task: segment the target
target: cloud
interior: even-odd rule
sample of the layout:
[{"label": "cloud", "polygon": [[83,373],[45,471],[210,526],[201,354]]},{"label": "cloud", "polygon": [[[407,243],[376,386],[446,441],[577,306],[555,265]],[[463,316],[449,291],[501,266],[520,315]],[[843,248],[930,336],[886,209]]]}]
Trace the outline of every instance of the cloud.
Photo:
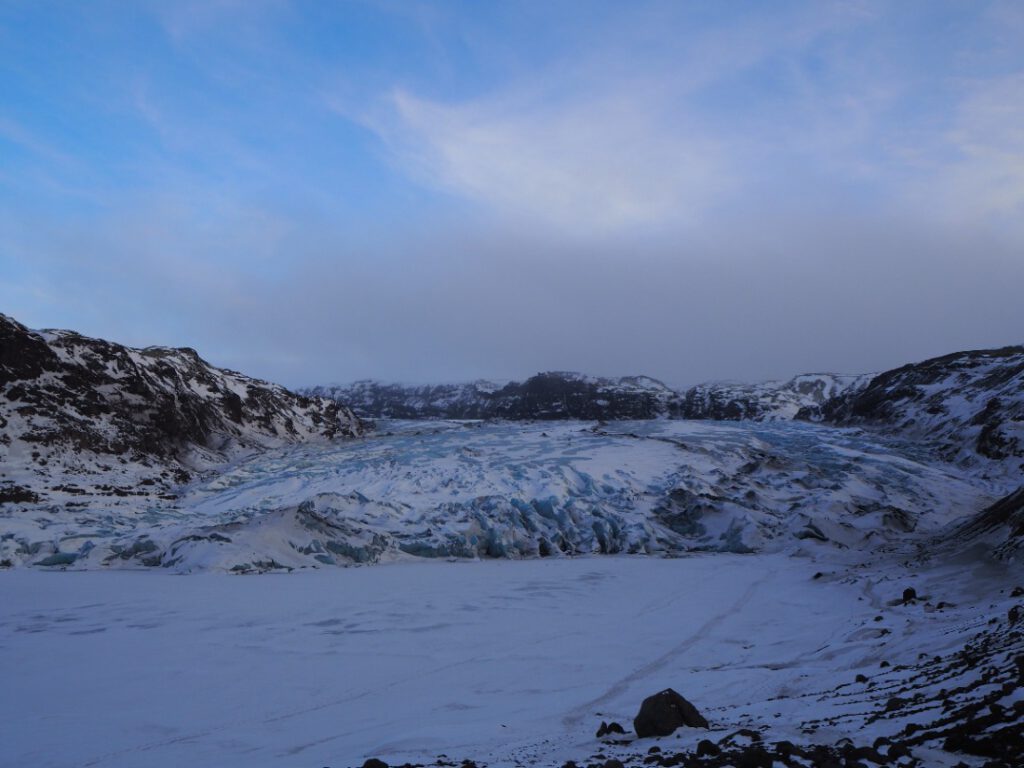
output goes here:
[{"label": "cloud", "polygon": [[[861,3],[823,4],[812,8],[790,7],[701,18],[690,9],[670,4],[648,3],[602,15],[602,19],[568,29],[560,39],[571,54],[547,56],[528,47],[541,62],[522,60],[506,66],[511,75],[487,90],[457,99],[425,95],[430,85],[393,87],[370,106],[351,104],[352,93],[324,96],[330,109],[369,128],[383,140],[396,167],[420,183],[469,201],[501,218],[577,236],[670,229],[686,231],[699,226],[722,204],[741,196],[745,185],[776,173],[771,158],[780,143],[801,142],[805,135],[764,137],[755,132],[766,124],[757,104],[764,100],[758,72],[763,68],[792,81],[788,59],[800,55],[830,33],[868,23],[875,15]],[[470,46],[483,59],[515,60],[514,53],[502,48],[501,41],[473,29]]]},{"label": "cloud", "polygon": [[542,222],[564,231],[602,233],[671,221],[678,225],[694,224],[729,185],[728,165],[716,141],[689,127],[665,105],[653,104],[650,94],[609,93],[555,102],[542,92],[514,94],[467,104],[446,104],[429,101],[398,90],[389,98],[395,122],[379,129],[394,151],[418,179],[511,216]]},{"label": "cloud", "polygon": [[1024,213],[1024,71],[1014,75],[976,84],[971,87],[957,109],[954,125],[947,137],[958,155],[940,173],[950,211],[974,216],[1021,217]]},{"label": "cloud", "polygon": [[[0,300],[32,325],[63,325],[132,344],[191,344],[213,362],[293,384],[367,377],[421,381],[523,376],[552,367],[604,374],[647,373],[679,383],[722,377],[753,379],[824,368],[863,372],[961,348],[1017,342],[1024,323],[1022,240],[1024,88],[1017,34],[989,46],[1005,20],[975,26],[969,6],[944,6],[949,15],[888,4],[589,4],[585,20],[571,7],[551,22],[550,4],[472,5],[473,12],[388,4],[383,19],[348,28],[350,46],[329,25],[351,22],[346,11],[306,14],[310,6],[260,5],[249,14],[228,3],[192,12],[187,4],[167,9],[149,60],[128,46],[105,90],[71,84],[103,104],[54,98],[66,129],[10,106],[0,137],[22,160],[0,170],[9,191],[0,219]],[[90,191],[91,205],[70,205],[65,187]]]}]

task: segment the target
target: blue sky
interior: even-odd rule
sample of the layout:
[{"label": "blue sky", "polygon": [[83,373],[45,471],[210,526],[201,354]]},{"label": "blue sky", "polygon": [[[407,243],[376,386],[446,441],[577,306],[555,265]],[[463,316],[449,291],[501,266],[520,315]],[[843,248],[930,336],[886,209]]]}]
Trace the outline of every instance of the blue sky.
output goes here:
[{"label": "blue sky", "polygon": [[602,374],[649,373],[679,384],[711,378],[759,379],[812,370],[870,371],[957,349],[1024,342],[1024,6],[1020,2],[464,3],[183,0],[176,2],[0,2],[0,309],[34,327],[60,326],[133,344],[192,345],[213,362],[292,384],[370,377],[419,381],[522,376],[544,369],[579,369]]}]

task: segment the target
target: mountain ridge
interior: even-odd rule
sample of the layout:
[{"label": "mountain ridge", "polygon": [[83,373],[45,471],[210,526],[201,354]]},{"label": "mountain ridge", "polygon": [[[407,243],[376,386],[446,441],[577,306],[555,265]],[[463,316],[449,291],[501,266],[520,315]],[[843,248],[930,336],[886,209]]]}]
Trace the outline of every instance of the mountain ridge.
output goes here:
[{"label": "mountain ridge", "polygon": [[361,417],[372,419],[471,419],[552,420],[565,419],[606,420],[668,418],[733,420],[746,419],[764,421],[793,418],[801,409],[821,405],[828,398],[851,387],[865,385],[872,375],[816,373],[800,374],[788,380],[775,380],[750,384],[727,381],[700,384],[680,391],[651,376],[597,377],[575,372],[550,371],[538,373],[524,380],[501,383],[485,380],[451,384],[405,385],[364,379],[347,385],[325,385],[299,388],[306,395],[327,397],[349,405]]},{"label": "mountain ridge", "polygon": [[59,495],[80,493],[80,483],[98,474],[121,476],[121,493],[156,493],[205,470],[255,451],[291,443],[362,434],[364,426],[351,411],[335,402],[298,395],[282,387],[208,364],[193,348],[152,347],[134,348],[64,330],[33,331],[6,315],[0,315],[0,496],[20,493],[13,489],[30,485],[29,494],[39,496],[46,484]]}]

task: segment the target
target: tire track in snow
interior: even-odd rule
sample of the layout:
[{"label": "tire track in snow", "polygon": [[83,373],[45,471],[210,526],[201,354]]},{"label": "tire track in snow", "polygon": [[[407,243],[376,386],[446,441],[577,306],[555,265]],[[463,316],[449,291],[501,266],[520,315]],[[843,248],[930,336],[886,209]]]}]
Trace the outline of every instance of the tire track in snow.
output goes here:
[{"label": "tire track in snow", "polygon": [[709,619],[687,638],[655,659],[645,664],[619,680],[599,696],[571,710],[561,721],[568,728],[576,728],[585,717],[592,716],[595,710],[622,694],[635,682],[650,676],[664,667],[672,660],[685,652],[704,639],[730,616],[744,609],[751,600],[762,582],[771,580],[777,574],[777,569],[773,569],[766,574],[759,575],[752,581],[742,595],[731,605]]}]

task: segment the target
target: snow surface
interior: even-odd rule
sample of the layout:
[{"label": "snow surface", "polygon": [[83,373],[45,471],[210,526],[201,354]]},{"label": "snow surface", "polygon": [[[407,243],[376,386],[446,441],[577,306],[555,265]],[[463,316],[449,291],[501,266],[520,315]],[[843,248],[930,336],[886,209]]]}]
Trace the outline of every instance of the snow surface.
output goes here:
[{"label": "snow surface", "polygon": [[[179,578],[163,571],[58,573],[23,570],[1,573],[0,641],[5,696],[0,697],[0,764],[24,766],[333,766],[360,765],[366,757],[432,762],[440,754],[498,765],[558,765],[565,759],[629,748],[602,745],[593,735],[601,720],[617,720],[628,727],[642,697],[672,685],[700,707],[718,738],[742,725],[766,729],[766,737],[830,743],[849,734],[861,742],[898,731],[905,719],[881,719],[865,727],[864,715],[879,707],[921,654],[948,653],[985,622],[987,608],[1005,613],[1007,572],[975,563],[912,572],[891,562],[813,579],[817,562],[779,555],[700,554],[681,558],[606,557],[465,563],[424,562],[237,578],[212,573]],[[964,608],[889,605],[907,583]],[[684,728],[677,737],[636,742],[674,748],[694,743],[707,732]],[[927,765],[952,765],[961,757],[936,751]],[[807,722],[837,716],[808,736]],[[853,684],[858,672],[871,677],[869,685]]]},{"label": "snow surface", "polygon": [[[104,472],[64,502],[4,504],[0,515],[0,591],[0,766],[356,766],[372,755],[393,763],[472,759],[489,766],[557,766],[603,753],[638,767],[651,744],[678,749],[751,727],[770,740],[833,745],[845,736],[867,745],[880,736],[907,738],[907,726],[921,725],[914,755],[941,768],[965,758],[939,749],[935,723],[958,712],[978,713],[997,701],[1011,717],[1020,695],[1013,659],[1024,659],[1024,634],[1008,624],[1012,586],[1024,582],[1020,562],[997,563],[980,541],[959,541],[949,533],[1007,489],[933,457],[923,448],[858,430],[799,423],[726,423],[657,420],[614,423],[384,423],[377,434],[340,442],[287,448],[240,460],[164,499],[103,494]],[[688,729],[666,739],[611,744],[593,735],[603,719],[629,726],[643,698],[669,686],[679,690],[712,722],[712,733]],[[906,586],[916,587],[921,600],[900,601]],[[563,543],[541,555],[540,541]],[[225,574],[286,569],[237,578]]]}]

